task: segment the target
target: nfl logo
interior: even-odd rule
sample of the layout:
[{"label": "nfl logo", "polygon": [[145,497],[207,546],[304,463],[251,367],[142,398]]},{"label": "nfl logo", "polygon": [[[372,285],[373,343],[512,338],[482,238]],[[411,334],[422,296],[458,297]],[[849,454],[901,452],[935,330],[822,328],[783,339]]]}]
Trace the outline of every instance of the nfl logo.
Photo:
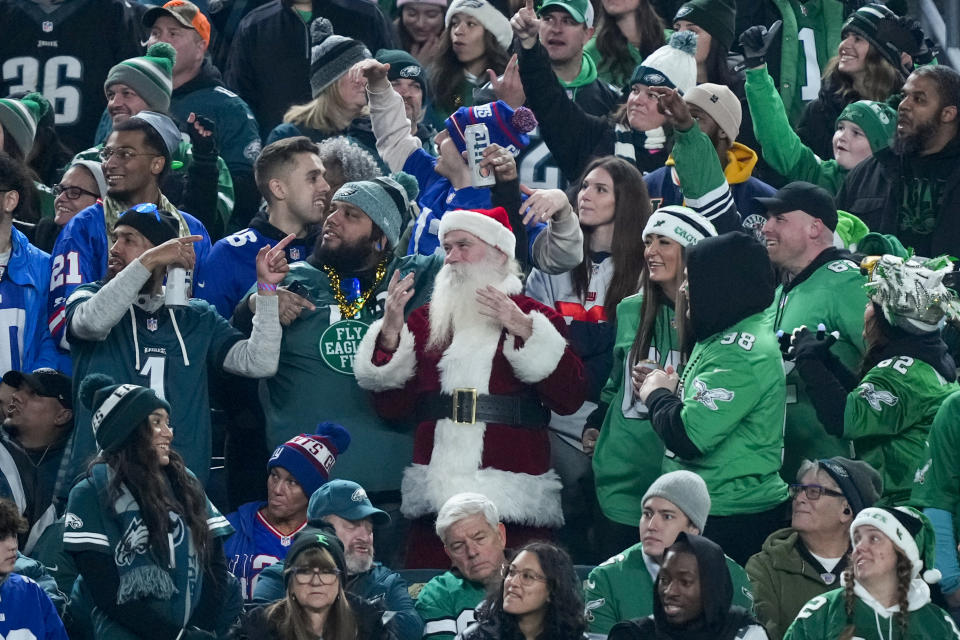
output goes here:
[{"label": "nfl logo", "polygon": [[52,21],[44,21],[42,24],[42,29],[44,33],[49,33],[53,31],[54,26]]},{"label": "nfl logo", "polygon": [[299,248],[291,248],[289,251],[291,259],[296,261],[300,259],[300,252]]},{"label": "nfl logo", "polygon": [[158,322],[156,318],[148,318],[146,324],[148,331],[156,331],[158,328]]}]

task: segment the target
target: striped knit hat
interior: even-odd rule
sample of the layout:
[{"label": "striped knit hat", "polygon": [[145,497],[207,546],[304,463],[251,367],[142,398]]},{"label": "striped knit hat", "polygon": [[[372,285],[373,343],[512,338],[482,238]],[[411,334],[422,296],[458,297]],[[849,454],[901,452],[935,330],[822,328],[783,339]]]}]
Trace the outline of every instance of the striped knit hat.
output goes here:
[{"label": "striped knit hat", "polygon": [[33,145],[38,123],[51,109],[50,103],[39,93],[31,93],[20,99],[9,98],[0,100],[0,123],[5,133],[13,139],[25,157],[30,153]]},{"label": "striped knit hat", "polygon": [[104,84],[104,90],[115,84],[124,84],[133,89],[147,104],[151,110],[165,113],[169,111],[170,101],[173,88],[172,72],[176,57],[176,50],[167,43],[159,42],[149,47],[145,56],[132,58],[123,61],[111,68]]},{"label": "striped knit hat", "polygon": [[371,57],[370,51],[360,41],[334,34],[331,22],[325,18],[319,18],[310,25],[311,40],[313,44],[311,51],[310,76],[311,96],[316,99],[325,89],[347,73],[354,64]]},{"label": "striped knit hat", "polygon": [[162,408],[169,413],[171,409],[169,404],[163,399],[159,398],[152,389],[132,384],[118,384],[110,376],[94,373],[84,378],[80,385],[78,395],[83,405],[92,411],[91,424],[98,446],[105,451],[115,451],[121,449],[143,421],[155,410]]},{"label": "striped knit hat", "polygon": [[329,480],[331,470],[338,457],[348,449],[351,439],[349,432],[340,424],[325,422],[318,425],[315,434],[302,433],[292,438],[276,448],[268,462],[268,468],[281,467],[287,470],[298,481],[307,499]]}]

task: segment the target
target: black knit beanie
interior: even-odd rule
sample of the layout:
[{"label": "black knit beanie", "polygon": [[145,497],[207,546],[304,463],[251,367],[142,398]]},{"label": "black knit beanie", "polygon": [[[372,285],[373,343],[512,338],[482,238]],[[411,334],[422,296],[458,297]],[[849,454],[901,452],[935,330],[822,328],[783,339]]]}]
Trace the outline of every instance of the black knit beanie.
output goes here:
[{"label": "black knit beanie", "polygon": [[731,0],[689,0],[679,8],[673,19],[674,23],[679,20],[683,20],[696,24],[722,45],[725,50],[729,50],[734,40],[736,10]]},{"label": "black knit beanie", "polygon": [[160,209],[152,203],[141,203],[127,210],[117,220],[115,227],[122,225],[130,226],[138,231],[148,239],[154,246],[158,246],[164,242],[179,236],[179,221],[169,213]]}]

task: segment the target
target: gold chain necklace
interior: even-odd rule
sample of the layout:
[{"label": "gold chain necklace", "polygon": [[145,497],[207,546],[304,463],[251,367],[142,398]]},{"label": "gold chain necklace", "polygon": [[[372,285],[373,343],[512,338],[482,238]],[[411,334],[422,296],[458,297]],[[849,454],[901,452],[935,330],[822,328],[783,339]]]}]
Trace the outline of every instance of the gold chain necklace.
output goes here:
[{"label": "gold chain necklace", "polygon": [[353,318],[358,316],[365,303],[376,289],[385,276],[387,268],[387,259],[384,259],[376,268],[374,280],[372,284],[368,290],[360,294],[354,302],[348,302],[341,289],[341,283],[340,278],[336,271],[331,267],[327,265],[323,265],[323,269],[328,276],[333,290],[333,294],[343,318]]}]

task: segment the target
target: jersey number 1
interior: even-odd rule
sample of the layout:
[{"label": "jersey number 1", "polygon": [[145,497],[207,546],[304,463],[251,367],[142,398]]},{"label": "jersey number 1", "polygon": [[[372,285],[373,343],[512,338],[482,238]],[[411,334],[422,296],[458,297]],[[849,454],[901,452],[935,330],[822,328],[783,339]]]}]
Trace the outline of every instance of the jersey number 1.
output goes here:
[{"label": "jersey number 1", "polygon": [[148,357],[146,362],[138,374],[149,378],[149,386],[157,395],[161,399],[165,400],[164,387],[165,361],[165,357],[155,356]]}]

